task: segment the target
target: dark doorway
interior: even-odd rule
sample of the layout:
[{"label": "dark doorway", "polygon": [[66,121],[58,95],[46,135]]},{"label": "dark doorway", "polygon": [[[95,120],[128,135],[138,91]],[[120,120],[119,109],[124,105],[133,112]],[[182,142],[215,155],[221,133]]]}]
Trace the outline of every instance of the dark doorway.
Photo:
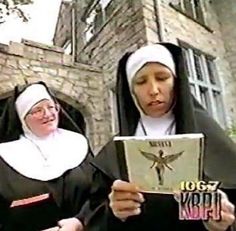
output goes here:
[{"label": "dark doorway", "polygon": [[80,113],[81,112],[69,104],[59,99],[57,99],[60,104],[62,107],[69,115],[79,128],[81,129],[83,134],[85,135],[86,133],[86,123],[85,123],[83,115]]}]

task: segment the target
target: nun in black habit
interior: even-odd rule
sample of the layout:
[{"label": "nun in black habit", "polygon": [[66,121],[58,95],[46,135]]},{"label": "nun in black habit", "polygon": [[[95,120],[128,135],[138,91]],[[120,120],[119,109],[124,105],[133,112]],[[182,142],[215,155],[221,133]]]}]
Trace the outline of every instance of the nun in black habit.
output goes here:
[{"label": "nun in black habit", "polygon": [[86,204],[87,196],[90,190],[91,178],[91,168],[88,162],[94,157],[90,151],[87,139],[85,138],[80,129],[58,103],[46,85],[42,82],[31,84],[23,87],[16,87],[9,98],[0,119],[0,230],[7,231],[37,231],[47,229],[69,231],[81,231],[83,228],[83,221],[85,214],[84,204]]},{"label": "nun in black habit", "polygon": [[208,114],[206,110],[199,104],[191,94],[188,80],[184,73],[184,67],[181,49],[173,44],[164,43],[145,46],[132,53],[125,54],[118,64],[117,84],[116,88],[118,104],[119,136],[148,135],[154,136],[170,134],[201,133],[205,134],[204,175],[205,180],[210,180],[220,181],[222,189],[227,193],[228,197],[222,192],[225,204],[221,208],[222,221],[216,221],[210,220],[206,222],[198,221],[182,221],[178,219],[178,204],[172,195],[165,195],[141,193],[134,184],[122,180],[122,176],[127,175],[120,169],[114,142],[110,141],[93,160],[92,164],[95,168],[90,206],[93,212],[86,222],[87,231],[113,231],[117,230],[128,231],[154,230],[163,231],[187,231],[191,230],[200,231],[206,230],[217,231],[232,229],[234,220],[234,213],[236,178],[236,151],[235,144],[225,135],[223,130],[218,125]]}]

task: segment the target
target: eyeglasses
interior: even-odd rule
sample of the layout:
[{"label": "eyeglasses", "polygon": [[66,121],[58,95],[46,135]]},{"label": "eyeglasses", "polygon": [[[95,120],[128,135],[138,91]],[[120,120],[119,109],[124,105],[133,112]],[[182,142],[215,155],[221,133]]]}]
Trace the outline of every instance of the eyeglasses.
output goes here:
[{"label": "eyeglasses", "polygon": [[60,108],[61,107],[57,104],[53,105],[49,105],[42,107],[37,107],[30,110],[27,114],[28,115],[30,115],[36,118],[40,118],[39,119],[44,117],[46,113],[46,111],[52,114],[58,112]]}]

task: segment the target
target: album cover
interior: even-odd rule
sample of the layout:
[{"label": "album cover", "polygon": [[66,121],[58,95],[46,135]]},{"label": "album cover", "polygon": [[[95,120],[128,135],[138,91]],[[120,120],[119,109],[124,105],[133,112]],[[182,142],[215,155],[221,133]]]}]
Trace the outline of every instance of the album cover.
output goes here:
[{"label": "album cover", "polygon": [[204,138],[203,134],[185,134],[183,135],[172,135],[157,137],[150,137],[146,136],[142,137],[136,136],[118,136],[114,137],[119,162],[119,166],[121,171],[122,179],[135,183],[140,187],[142,192],[172,194],[174,190],[179,189],[180,183],[182,181],[198,181],[202,179],[202,166],[204,143]]}]

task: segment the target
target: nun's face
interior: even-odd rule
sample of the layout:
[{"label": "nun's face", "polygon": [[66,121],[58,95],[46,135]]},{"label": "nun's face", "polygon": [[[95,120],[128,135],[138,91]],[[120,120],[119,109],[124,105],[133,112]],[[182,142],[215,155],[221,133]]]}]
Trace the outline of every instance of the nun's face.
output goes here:
[{"label": "nun's face", "polygon": [[59,105],[55,104],[56,103],[52,100],[43,100],[36,104],[35,104],[27,114],[25,118],[25,122],[28,127],[31,131],[34,134],[39,137],[44,137],[48,135],[57,129],[59,118],[58,113],[59,115]]},{"label": "nun's face", "polygon": [[173,103],[174,97],[174,77],[171,71],[165,66],[158,63],[147,63],[137,72],[134,78],[132,83],[133,87],[133,91],[135,95],[137,101],[139,105],[145,114],[152,117],[160,117],[169,111]]}]

